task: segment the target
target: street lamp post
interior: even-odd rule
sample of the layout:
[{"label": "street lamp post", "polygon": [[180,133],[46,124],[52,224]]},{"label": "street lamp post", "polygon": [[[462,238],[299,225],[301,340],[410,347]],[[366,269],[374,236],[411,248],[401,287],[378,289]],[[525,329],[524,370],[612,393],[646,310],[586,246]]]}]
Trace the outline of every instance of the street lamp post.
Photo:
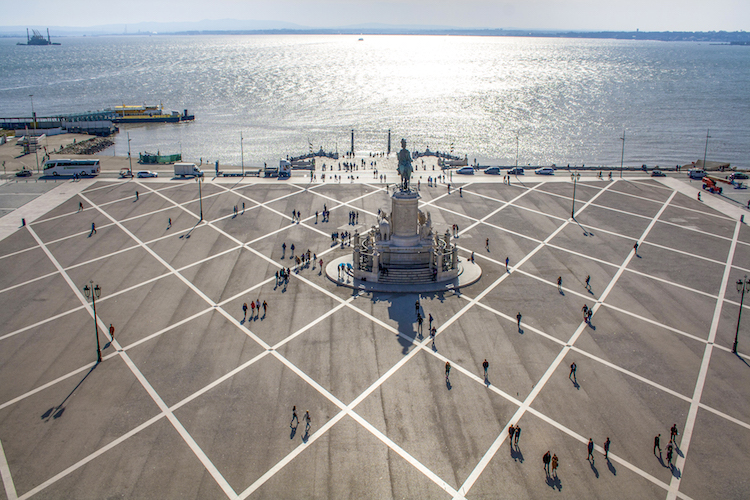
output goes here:
[{"label": "street lamp post", "polygon": [[620,172],[620,176],[622,179],[623,173],[624,154],[625,138],[625,130],[623,130],[623,134],[621,138],[622,142],[621,164]]},{"label": "street lamp post", "polygon": [[196,179],[198,183],[199,191],[199,195],[200,215],[200,222],[204,221],[203,220],[202,198],[201,186],[201,182],[202,176],[198,175],[200,176],[196,176]]},{"label": "street lamp post", "polygon": [[707,150],[708,142],[709,137],[710,139],[709,131],[710,133],[710,129],[707,129],[706,141],[704,153],[703,165],[703,169],[705,170],[707,169],[706,164]]},{"label": "street lamp post", "polygon": [[131,153],[130,142],[131,140],[129,136],[129,131],[127,134],[128,148],[129,168],[130,172],[129,172],[132,177],[132,160]]},{"label": "street lamp post", "polygon": [[83,288],[84,293],[87,299],[90,298],[92,299],[93,309],[94,315],[95,331],[97,346],[97,361],[98,363],[102,361],[101,351],[98,333],[98,327],[97,320],[96,307],[95,302],[96,298],[100,297],[101,292],[101,288],[98,284],[94,285],[92,280],[90,281],[91,287],[89,285],[85,285]]},{"label": "street lamp post", "polygon": [[580,178],[580,173],[576,172],[575,172],[571,174],[571,179],[574,183],[573,197],[572,204],[571,214],[571,218],[575,219],[575,196],[577,180]]},{"label": "street lamp post", "polygon": [[[36,137],[37,122],[33,104],[33,95],[29,95],[31,100],[32,116],[35,133],[35,139]],[[39,173],[40,167],[39,168],[38,151],[38,146],[39,146],[38,142],[35,142],[34,148],[36,160],[37,168],[37,173]],[[29,146],[31,142],[29,139]]]},{"label": "street lamp post", "polygon": [[744,294],[746,290],[750,290],[750,281],[746,274],[744,279],[737,279],[736,285],[738,292],[741,292],[741,299],[738,317],[736,332],[732,350],[733,353],[737,354],[738,337],[741,315],[744,299]]}]

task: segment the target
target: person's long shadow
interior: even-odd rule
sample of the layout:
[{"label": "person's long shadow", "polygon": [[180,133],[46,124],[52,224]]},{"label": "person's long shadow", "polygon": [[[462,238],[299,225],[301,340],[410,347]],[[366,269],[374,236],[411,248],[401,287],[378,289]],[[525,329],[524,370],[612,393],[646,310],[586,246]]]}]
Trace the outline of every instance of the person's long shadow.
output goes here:
[{"label": "person's long shadow", "polygon": [[547,475],[546,482],[546,484],[552,488],[557,488],[558,492],[562,490],[562,484],[559,478],[555,472],[555,476],[549,475]]},{"label": "person's long shadow", "polygon": [[563,290],[561,289],[558,290],[560,295],[563,296],[565,296],[565,294]]},{"label": "person's long shadow", "polygon": [[749,367],[750,367],[750,363],[741,356],[740,355],[739,353],[735,353],[736,356],[744,363]]},{"label": "person's long shadow", "polygon": [[449,378],[447,376],[446,381],[446,386],[449,391],[452,389],[452,386]]},{"label": "person's long shadow", "polygon": [[617,471],[612,462],[607,458],[607,463],[609,471],[614,475],[618,474],[617,473]]},{"label": "person's long shadow", "polygon": [[290,438],[290,440],[294,438],[296,434],[298,425],[294,425],[296,426],[291,427]]},{"label": "person's long shadow", "polygon": [[594,461],[589,461],[591,469],[594,473],[596,478],[599,478],[599,473],[597,469],[594,464]]},{"label": "person's long shadow", "polygon": [[64,399],[60,404],[47,410],[40,418],[46,422],[47,422],[52,418],[56,419],[61,417],[65,410],[64,406],[66,402],[82,384],[86,379],[94,370],[100,363],[95,363],[92,367],[73,389]]},{"label": "person's long shadow", "polygon": [[580,390],[580,386],[577,381],[577,379],[570,379],[573,384],[574,387],[578,390]]},{"label": "person's long shadow", "polygon": [[484,382],[487,387],[490,387],[491,383],[487,375],[486,377],[485,375]]},{"label": "person's long shadow", "polygon": [[517,445],[515,446],[511,445],[510,450],[511,458],[513,458],[515,462],[516,461],[523,463],[524,459],[524,457],[520,449]]},{"label": "person's long shadow", "polygon": [[669,464],[669,467],[671,471],[673,476],[677,479],[680,479],[681,475],[681,471],[673,464]]}]

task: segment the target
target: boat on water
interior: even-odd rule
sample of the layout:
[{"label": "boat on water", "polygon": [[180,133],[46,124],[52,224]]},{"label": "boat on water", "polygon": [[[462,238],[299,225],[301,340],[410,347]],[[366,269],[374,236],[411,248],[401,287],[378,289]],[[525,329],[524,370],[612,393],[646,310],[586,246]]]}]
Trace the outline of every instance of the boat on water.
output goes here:
[{"label": "boat on water", "polygon": [[33,35],[34,36],[30,36],[28,28],[27,29],[27,43],[18,42],[17,45],[41,46],[54,45],[61,45],[60,43],[56,43],[51,42],[49,33],[49,29],[47,27],[47,37],[45,40],[44,36],[34,29],[32,29]]},{"label": "boat on water", "polygon": [[194,115],[189,114],[186,108],[183,113],[176,111],[169,113],[165,112],[162,105],[145,105],[125,105],[117,106],[113,109],[107,110],[113,112],[113,116],[112,121],[116,123],[131,123],[154,122],[171,122],[190,121],[194,120]]}]

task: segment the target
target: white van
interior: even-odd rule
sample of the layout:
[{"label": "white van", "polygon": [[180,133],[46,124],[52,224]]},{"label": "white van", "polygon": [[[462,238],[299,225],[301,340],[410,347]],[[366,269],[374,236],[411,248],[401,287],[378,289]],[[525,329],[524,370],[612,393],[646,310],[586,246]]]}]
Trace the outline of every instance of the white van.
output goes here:
[{"label": "white van", "polygon": [[690,169],[688,172],[688,177],[692,179],[701,179],[706,176],[706,172],[702,169],[701,169],[695,168],[697,169]]}]

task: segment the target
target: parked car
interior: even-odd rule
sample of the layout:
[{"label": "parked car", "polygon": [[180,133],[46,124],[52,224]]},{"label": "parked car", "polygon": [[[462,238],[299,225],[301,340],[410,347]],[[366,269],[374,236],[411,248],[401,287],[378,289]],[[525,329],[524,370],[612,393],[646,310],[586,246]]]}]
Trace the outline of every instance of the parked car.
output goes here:
[{"label": "parked car", "polygon": [[550,167],[543,167],[536,170],[535,169],[535,174],[540,175],[554,175],[554,169]]},{"label": "parked car", "polygon": [[158,173],[151,171],[141,171],[137,172],[137,177],[140,178],[153,178],[158,177]]},{"label": "parked car", "polygon": [[473,167],[468,166],[460,168],[456,172],[457,174],[468,175],[474,175],[475,171]]},{"label": "parked car", "polygon": [[689,178],[694,179],[701,179],[706,176],[706,172],[702,169],[689,169],[688,174]]},{"label": "parked car", "polygon": [[658,170],[653,170],[651,174],[652,177],[664,177],[666,176],[662,171]]},{"label": "parked car", "polygon": [[23,169],[17,172],[16,171],[16,176],[19,177],[27,177],[32,176],[33,172],[30,170],[25,168],[21,168]]},{"label": "parked car", "polygon": [[498,167],[488,167],[488,168],[484,170],[485,175],[486,174],[493,175],[499,175],[500,173],[500,168]]},{"label": "parked car", "polygon": [[508,174],[511,175],[524,175],[524,169],[520,167],[515,167],[511,169],[509,169]]}]

